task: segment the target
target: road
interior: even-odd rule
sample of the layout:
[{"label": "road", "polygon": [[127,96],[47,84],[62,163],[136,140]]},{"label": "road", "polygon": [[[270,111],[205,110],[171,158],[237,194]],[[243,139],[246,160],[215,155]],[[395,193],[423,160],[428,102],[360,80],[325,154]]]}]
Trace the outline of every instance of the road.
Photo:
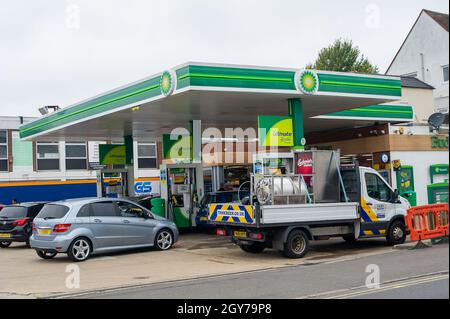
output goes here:
[{"label": "road", "polygon": [[[394,299],[398,298],[425,299],[430,298],[449,299],[449,244],[441,244],[428,249],[412,250],[397,250],[383,254],[326,262],[312,263],[262,271],[255,271],[228,275],[207,277],[203,278],[148,285],[70,296],[72,298],[87,298],[102,299],[106,298],[131,299],[141,298],[160,299],[208,299],[212,298],[229,299],[251,298],[266,299],[276,299],[287,298],[292,299],[315,298]],[[379,281],[368,281],[373,284],[379,282],[380,286],[367,288],[366,283],[368,276],[373,276],[379,273]]]}]

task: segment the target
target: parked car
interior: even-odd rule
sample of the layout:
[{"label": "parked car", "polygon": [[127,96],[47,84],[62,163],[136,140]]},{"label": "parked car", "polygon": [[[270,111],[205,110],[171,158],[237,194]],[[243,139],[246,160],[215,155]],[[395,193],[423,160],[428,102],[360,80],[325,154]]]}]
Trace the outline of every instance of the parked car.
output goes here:
[{"label": "parked car", "polygon": [[179,234],[177,227],[174,223],[164,218],[155,215],[143,207],[131,201],[123,199],[107,199],[94,198],[90,199],[82,199],[61,201],[45,205],[34,221],[33,234],[30,240],[31,247],[35,249],[39,257],[46,259],[54,258],[58,253],[66,253],[70,259],[76,262],[85,261],[93,254],[145,247],[154,247],[159,250],[168,250],[177,242]]},{"label": "parked car", "polygon": [[6,248],[10,246],[12,242],[24,242],[29,246],[29,239],[32,233],[32,222],[45,204],[41,202],[32,202],[26,203],[4,206],[3,207],[0,212],[0,248]]},{"label": "parked car", "polygon": [[4,205],[2,204],[0,204],[0,212],[4,207]]}]

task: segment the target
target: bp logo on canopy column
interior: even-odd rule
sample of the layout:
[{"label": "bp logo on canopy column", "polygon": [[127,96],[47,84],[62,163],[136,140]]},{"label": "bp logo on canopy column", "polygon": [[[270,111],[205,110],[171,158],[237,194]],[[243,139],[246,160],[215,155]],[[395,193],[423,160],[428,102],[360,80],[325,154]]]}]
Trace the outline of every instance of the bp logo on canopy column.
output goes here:
[{"label": "bp logo on canopy column", "polygon": [[319,87],[319,79],[317,73],[313,70],[301,70],[296,73],[296,75],[295,82],[298,89],[305,94],[314,94],[318,91]]},{"label": "bp logo on canopy column", "polygon": [[166,71],[161,75],[160,84],[161,92],[164,96],[168,96],[172,94],[175,89],[176,83],[176,74],[172,71]]}]

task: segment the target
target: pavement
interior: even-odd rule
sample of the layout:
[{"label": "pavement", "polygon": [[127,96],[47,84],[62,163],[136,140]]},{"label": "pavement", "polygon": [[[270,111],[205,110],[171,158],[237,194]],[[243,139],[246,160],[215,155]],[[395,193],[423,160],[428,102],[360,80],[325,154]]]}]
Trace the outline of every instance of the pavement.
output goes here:
[{"label": "pavement", "polygon": [[[202,234],[188,234],[182,236],[179,242],[169,251],[161,252],[148,249],[95,256],[83,263],[72,263],[65,255],[61,255],[52,260],[43,260],[36,256],[35,252],[20,244],[14,244],[9,248],[0,250],[0,298],[37,298],[73,296],[93,293],[111,292],[126,288],[134,289],[155,284],[162,285],[178,285],[181,281],[198,280],[204,282],[225,276],[243,276],[264,271],[273,271],[277,274],[282,274],[290,269],[312,269],[323,264],[355,260],[384,255],[400,255],[411,251],[396,250],[386,245],[384,239],[363,240],[354,244],[348,244],[340,239],[316,242],[313,243],[312,251],[305,258],[296,260],[287,259],[279,252],[272,250],[256,255],[244,253],[230,242],[229,238]],[[80,275],[80,286],[72,288],[66,284],[75,269]],[[179,292],[168,290],[168,294],[162,293],[155,296],[173,298],[179,296]],[[447,253],[447,266],[440,264],[441,268],[448,269],[448,251]],[[201,296],[190,291],[192,298]],[[214,296],[214,294],[206,293],[204,298]],[[435,247],[426,250],[435,251]],[[278,297],[287,296],[281,293]]]}]

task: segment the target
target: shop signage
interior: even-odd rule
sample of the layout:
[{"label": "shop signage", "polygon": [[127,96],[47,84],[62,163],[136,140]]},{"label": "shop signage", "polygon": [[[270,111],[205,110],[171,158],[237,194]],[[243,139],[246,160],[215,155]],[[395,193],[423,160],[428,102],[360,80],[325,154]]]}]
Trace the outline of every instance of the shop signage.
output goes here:
[{"label": "shop signage", "polygon": [[430,172],[435,175],[448,175],[449,173],[449,165],[447,164],[437,164],[435,165],[431,165],[430,168]]},{"label": "shop signage", "polygon": [[100,165],[126,165],[126,146],[119,144],[99,144],[99,149]]},{"label": "shop signage", "polygon": [[166,71],[161,75],[160,84],[161,92],[164,96],[168,96],[172,94],[175,88],[176,84],[175,85],[176,79],[176,75],[174,72],[170,71]]},{"label": "shop signage", "polygon": [[269,147],[290,147],[294,146],[293,122],[291,117],[287,116],[258,116],[258,127],[259,145]]},{"label": "shop signage", "polygon": [[135,194],[139,195],[154,194],[158,194],[159,192],[159,186],[160,182],[158,181],[136,181],[135,184]]},{"label": "shop signage", "polygon": [[442,136],[432,136],[431,139],[431,145],[433,149],[448,149],[449,147],[449,136],[444,137]]},{"label": "shop signage", "polygon": [[[296,170],[297,174],[304,175],[312,175],[313,173],[313,156],[312,152],[300,152],[296,154],[297,158],[297,165]],[[311,187],[312,185],[312,176],[303,176],[304,179],[307,185]]]},{"label": "shop signage", "polygon": [[173,163],[190,163],[192,160],[192,136],[174,136],[170,134],[163,134],[163,158],[167,160],[172,160]]},{"label": "shop signage", "polygon": [[298,90],[299,90],[305,94],[314,94],[318,91],[319,87],[319,79],[317,73],[313,70],[301,70],[296,73],[295,80],[296,85]]}]

